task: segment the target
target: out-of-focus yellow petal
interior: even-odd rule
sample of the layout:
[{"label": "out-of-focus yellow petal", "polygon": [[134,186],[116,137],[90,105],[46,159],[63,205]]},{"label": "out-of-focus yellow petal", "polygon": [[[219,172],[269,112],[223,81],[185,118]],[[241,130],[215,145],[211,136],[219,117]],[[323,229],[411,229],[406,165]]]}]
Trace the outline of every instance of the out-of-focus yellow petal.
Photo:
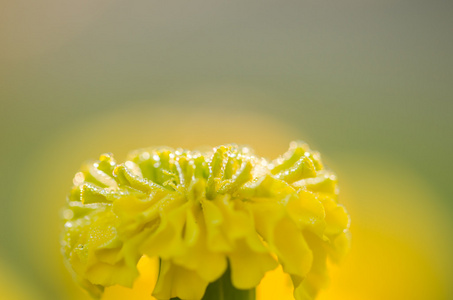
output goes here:
[{"label": "out-of-focus yellow petal", "polygon": [[266,272],[277,267],[277,263],[270,253],[257,253],[251,249],[245,240],[238,240],[236,243],[235,251],[230,254],[229,258],[231,269],[231,279],[234,286],[239,289],[250,289],[256,286],[260,281]]},{"label": "out-of-focus yellow petal", "polygon": [[295,198],[288,202],[287,208],[287,212],[291,217],[298,225],[300,229],[305,229],[307,228],[322,237],[326,226],[325,217],[325,212],[324,208],[322,204],[316,197],[313,193],[303,190],[299,191],[299,197]]},{"label": "out-of-focus yellow petal", "polygon": [[144,242],[141,248],[144,254],[148,255],[150,257],[158,256],[164,259],[167,259],[182,252],[182,240],[181,238],[184,228],[186,214],[187,204],[186,204],[167,213],[163,211],[161,214],[160,223],[156,231],[151,234]]},{"label": "out-of-focus yellow petal", "polygon": [[349,216],[346,211],[346,209],[342,206],[337,204],[332,198],[328,197],[321,197],[321,200],[324,206],[326,214],[325,220],[327,224],[325,234],[328,235],[335,235],[340,234],[343,230],[349,226]]},{"label": "out-of-focus yellow petal", "polygon": [[195,207],[187,212],[187,218],[184,237],[184,242],[187,247],[182,254],[174,257],[173,261],[177,264],[191,270],[196,270],[200,277],[207,281],[211,282],[219,278],[225,271],[227,267],[227,259],[225,254],[211,251],[206,247],[207,243],[207,238],[205,222],[200,208]]},{"label": "out-of-focus yellow petal", "polygon": [[312,250],[308,246],[302,234],[292,222],[288,219],[284,218],[276,224],[273,239],[269,240],[269,243],[277,255],[283,267],[284,271],[292,275],[293,280],[296,285],[305,277],[311,266],[313,258]]},{"label": "out-of-focus yellow petal", "polygon": [[174,297],[178,297],[183,300],[194,300],[202,298],[209,282],[203,279],[195,272],[176,265],[171,262],[163,260],[160,265],[160,270],[159,277],[152,295],[159,299],[169,299]]},{"label": "out-of-focus yellow petal", "polygon": [[294,292],[296,299],[300,300],[305,299],[314,299],[319,291],[327,287],[329,282],[327,271],[326,262],[327,255],[324,244],[323,245],[323,240],[314,234],[306,233],[305,236],[307,242],[313,254],[313,262],[309,272],[301,284],[296,288]]},{"label": "out-of-focus yellow petal", "polygon": [[134,283],[133,288],[129,288],[119,285],[117,285],[107,288],[103,295],[102,299],[109,300],[122,300],[126,299],[141,300],[156,300],[151,294],[154,289],[155,284],[157,280],[159,265],[158,259],[156,258],[151,259],[144,255],[140,260],[137,266],[140,275]]},{"label": "out-of-focus yellow petal", "polygon": [[224,221],[224,217],[220,208],[211,201],[207,200],[202,200],[203,213],[204,217],[207,231],[207,239],[208,247],[211,251],[218,252],[224,252],[231,251],[232,247],[231,243],[229,242],[227,238],[223,233],[221,229],[221,225]]}]

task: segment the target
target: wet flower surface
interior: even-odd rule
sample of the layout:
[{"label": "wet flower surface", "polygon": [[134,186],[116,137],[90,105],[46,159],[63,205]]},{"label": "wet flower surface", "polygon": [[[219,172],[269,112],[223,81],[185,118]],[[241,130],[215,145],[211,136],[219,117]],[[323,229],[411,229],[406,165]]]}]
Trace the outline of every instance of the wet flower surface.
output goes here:
[{"label": "wet flower surface", "polygon": [[294,286],[294,297],[299,300],[315,298],[318,291],[328,285],[326,262],[328,257],[334,261],[341,259],[349,249],[349,217],[344,208],[337,202],[338,192],[336,176],[323,166],[319,155],[302,142],[292,142],[289,151],[272,162],[255,156],[250,148],[233,145],[220,146],[206,152],[155,148],[138,150],[131,153],[125,163],[118,165],[110,154],[101,155],[100,160],[83,165],[74,178],[74,186],[68,198],[67,207],[63,213],[65,223],[62,241],[62,249],[66,262],[80,284],[94,296],[100,297],[105,287],[116,285],[131,287],[138,275],[137,264],[142,256],[159,257],[159,276],[152,295],[159,299],[202,299],[209,285],[228,273],[233,288],[240,290],[254,289],[260,282],[266,272],[275,269],[280,263],[284,272],[290,275]]}]

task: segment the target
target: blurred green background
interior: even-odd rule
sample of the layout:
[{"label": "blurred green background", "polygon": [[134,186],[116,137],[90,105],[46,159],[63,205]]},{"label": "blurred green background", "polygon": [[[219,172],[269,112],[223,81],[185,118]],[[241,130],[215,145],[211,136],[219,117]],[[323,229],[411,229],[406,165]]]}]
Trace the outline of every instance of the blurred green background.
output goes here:
[{"label": "blurred green background", "polygon": [[286,1],[123,1],[115,0],[43,1],[3,0],[0,4],[0,156],[1,162],[0,227],[0,294],[6,299],[87,299],[72,283],[62,264],[58,248],[59,210],[72,183],[72,178],[83,160],[95,158],[102,152],[114,152],[120,161],[130,149],[158,144],[189,147],[227,142],[247,143],[253,146],[258,154],[273,157],[284,151],[291,139],[304,139],[321,152],[328,164],[338,173],[343,193],[340,199],[352,214],[353,251],[331,287],[337,296],[332,299],[453,299],[453,261],[452,222],[453,116],[453,1],[370,0]]}]

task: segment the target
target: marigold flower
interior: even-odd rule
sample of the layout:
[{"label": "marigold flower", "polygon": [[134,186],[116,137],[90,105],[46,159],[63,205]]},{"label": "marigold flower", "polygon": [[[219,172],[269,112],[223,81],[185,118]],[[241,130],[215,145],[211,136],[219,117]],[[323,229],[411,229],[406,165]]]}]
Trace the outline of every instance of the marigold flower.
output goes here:
[{"label": "marigold flower", "polygon": [[63,214],[65,222],[62,244],[62,251],[66,262],[80,284],[94,296],[100,297],[105,287],[117,284],[130,288],[138,275],[137,264],[141,256],[158,257],[160,261],[159,277],[152,295],[159,299],[202,299],[209,284],[228,275],[235,290],[254,290],[267,271],[274,269],[280,264],[293,281],[295,300],[313,299],[319,290],[325,287],[328,281],[326,266],[327,256],[337,262],[349,249],[349,215],[337,201],[338,192],[336,176],[324,167],[319,155],[302,142],[293,142],[286,154],[271,162],[254,155],[250,148],[233,145],[220,146],[209,152],[203,152],[166,148],[143,149],[131,153],[125,163],[117,164],[111,154],[103,154],[98,161],[85,164],[77,174]]}]

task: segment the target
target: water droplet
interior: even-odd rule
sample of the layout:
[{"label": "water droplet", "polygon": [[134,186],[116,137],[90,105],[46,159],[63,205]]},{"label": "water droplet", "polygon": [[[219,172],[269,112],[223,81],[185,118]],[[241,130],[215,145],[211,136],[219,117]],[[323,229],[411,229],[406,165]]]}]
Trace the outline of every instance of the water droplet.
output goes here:
[{"label": "water droplet", "polygon": [[[64,210],[63,214],[63,218],[69,220],[73,218],[74,214],[72,210],[66,209],[68,210]],[[72,224],[71,225],[72,227]]]},{"label": "water droplet", "polygon": [[140,159],[143,160],[148,160],[150,157],[150,153],[148,152],[144,152],[140,154]]},{"label": "water droplet", "polygon": [[85,178],[84,174],[81,172],[77,172],[73,180],[73,184],[76,186],[78,186],[84,182]]},{"label": "water droplet", "polygon": [[64,226],[67,228],[69,228],[73,227],[73,223],[71,222],[66,222]]}]

